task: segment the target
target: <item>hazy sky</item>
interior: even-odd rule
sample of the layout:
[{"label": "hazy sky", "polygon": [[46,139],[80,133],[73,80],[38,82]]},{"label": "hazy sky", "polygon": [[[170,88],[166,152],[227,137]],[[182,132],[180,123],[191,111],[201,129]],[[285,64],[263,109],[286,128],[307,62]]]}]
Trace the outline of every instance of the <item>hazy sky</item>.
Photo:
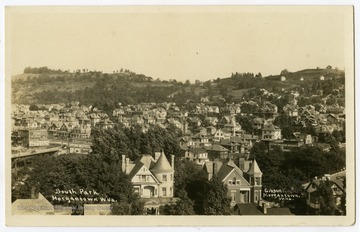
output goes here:
[{"label": "hazy sky", "polygon": [[6,8],[6,46],[7,63],[12,75],[19,74],[28,66],[34,67],[47,66],[54,69],[80,69],[99,70],[110,73],[114,70],[124,68],[156,78],[186,80],[205,80],[230,76],[232,72],[260,72],[264,75],[279,74],[282,69],[287,68],[290,72],[307,68],[324,67],[330,64],[341,69],[345,67],[345,42],[344,17],[353,11],[348,7],[322,7],[303,8],[289,7],[285,8],[275,7],[175,7],[169,8],[153,7],[147,8],[125,7],[89,7],[15,8]]}]

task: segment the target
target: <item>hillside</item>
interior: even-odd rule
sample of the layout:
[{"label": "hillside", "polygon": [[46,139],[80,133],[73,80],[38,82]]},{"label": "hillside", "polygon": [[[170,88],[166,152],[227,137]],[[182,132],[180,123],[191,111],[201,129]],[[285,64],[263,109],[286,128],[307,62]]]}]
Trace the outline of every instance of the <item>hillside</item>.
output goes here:
[{"label": "hillside", "polygon": [[[20,104],[35,104],[68,103],[75,100],[85,104],[102,106],[103,110],[112,110],[118,103],[127,104],[135,104],[143,102],[159,102],[172,101],[180,105],[186,104],[189,100],[195,101],[199,101],[201,97],[208,97],[210,100],[223,99],[230,102],[237,102],[244,98],[250,98],[256,96],[256,91],[263,89],[276,93],[281,93],[287,90],[296,90],[305,95],[314,94],[318,94],[318,90],[322,90],[324,94],[329,94],[334,89],[344,84],[345,78],[344,72],[336,69],[308,69],[295,72],[289,72],[283,69],[282,75],[278,75],[262,77],[260,73],[255,75],[252,73],[233,73],[231,77],[219,78],[215,80],[202,82],[197,81],[195,85],[187,82],[153,80],[152,78],[141,74],[137,74],[128,70],[110,74],[97,72],[78,71],[74,73],[38,68],[29,68],[26,73],[12,77],[12,102]],[[283,75],[287,80],[280,81]],[[325,80],[319,80],[322,75]]]}]

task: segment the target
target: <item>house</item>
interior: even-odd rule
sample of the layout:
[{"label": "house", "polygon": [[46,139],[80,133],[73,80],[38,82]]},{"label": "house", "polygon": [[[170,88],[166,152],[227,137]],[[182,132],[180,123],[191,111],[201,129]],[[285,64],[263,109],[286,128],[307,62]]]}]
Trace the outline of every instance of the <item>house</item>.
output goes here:
[{"label": "house", "polygon": [[125,112],[121,107],[120,109],[118,108],[116,109],[114,109],[113,112],[112,111],[114,117],[118,117],[120,115],[124,115],[125,113]]},{"label": "house", "polygon": [[203,168],[204,172],[206,176],[207,180],[211,180],[216,175],[228,188],[228,195],[231,199],[231,207],[233,207],[239,203],[256,203],[261,200],[262,182],[262,173],[256,161],[243,161],[247,164],[241,163],[240,168],[236,165],[232,159],[228,159],[223,162],[216,161],[212,161],[206,162]]},{"label": "house", "polygon": [[284,106],[283,109],[284,113],[285,113],[290,117],[298,117],[299,115],[298,111],[298,107],[296,105],[292,105],[288,104]]},{"label": "house", "polygon": [[75,124],[64,122],[60,128],[57,133],[59,138],[68,138],[71,132],[76,126]]},{"label": "house", "polygon": [[335,206],[335,214],[344,215],[346,211],[345,206],[346,190],[345,185],[346,171],[344,170],[337,173],[330,175],[328,174],[321,178],[316,177],[309,182],[303,185],[303,187],[306,192],[306,201],[308,214],[314,214],[316,215],[320,213],[321,203],[320,199],[321,195],[320,196],[319,190],[320,186],[324,184],[329,184],[332,191],[332,195]]},{"label": "house", "polygon": [[102,119],[96,124],[96,127],[103,129],[109,129],[114,128],[114,124],[115,125],[110,119],[106,118]]},{"label": "house", "polygon": [[14,215],[53,215],[55,214],[55,210],[53,205],[40,193],[39,192],[37,196],[36,197],[32,190],[31,198],[29,199],[18,199],[14,201],[11,205],[11,213]]},{"label": "house", "polygon": [[226,132],[231,134],[231,136],[234,136],[240,133],[241,132],[241,128],[240,124],[233,120],[232,119],[231,123],[225,124],[223,128],[224,132],[225,130]]},{"label": "house", "polygon": [[320,76],[319,79],[320,81],[324,81],[325,79],[325,77],[324,76]]},{"label": "house", "polygon": [[159,198],[166,198],[171,199],[174,195],[174,155],[171,156],[171,164],[167,159],[164,152],[156,152],[154,157],[148,154],[143,155],[133,162],[130,162],[129,158],[122,154],[122,171],[129,176],[134,189],[134,192],[138,194],[140,198],[145,199],[145,210],[150,214],[159,214],[159,208],[162,202],[157,200]]},{"label": "house", "polygon": [[265,121],[265,119],[257,117],[253,119],[252,122],[252,128],[257,130],[261,130],[263,125]]},{"label": "house", "polygon": [[88,154],[92,152],[91,146],[91,142],[76,140],[75,141],[69,142],[68,147],[68,153],[73,154]]},{"label": "house", "polygon": [[48,129],[48,137],[51,138],[56,138],[58,136],[58,132],[60,128],[62,125],[62,123],[60,122],[53,122],[49,128]]},{"label": "house", "polygon": [[219,120],[218,125],[221,129],[222,128],[227,124],[231,124],[232,122],[236,122],[236,120],[234,116],[231,116],[227,115],[229,116],[224,116]]},{"label": "house", "polygon": [[233,212],[234,215],[242,215],[246,216],[255,215],[273,215],[273,216],[277,215],[281,215],[285,216],[285,215],[289,216],[294,215],[290,210],[289,208],[283,207],[272,207],[270,208],[267,203],[263,202],[261,202],[261,204],[252,203],[248,204],[244,203],[239,203],[235,205]]},{"label": "house", "polygon": [[188,119],[189,127],[193,130],[202,125],[202,121],[197,117],[191,117],[189,118]]},{"label": "house", "polygon": [[303,140],[291,139],[287,139],[285,140],[281,140],[269,141],[269,150],[272,150],[276,148],[274,147],[279,147],[282,151],[287,152],[288,152],[295,148],[298,148],[304,145],[304,141]]},{"label": "house", "polygon": [[78,117],[77,118],[77,119],[79,123],[80,124],[84,125],[91,126],[91,121],[85,114],[83,115],[82,115]]},{"label": "house", "polygon": [[285,76],[281,76],[280,78],[280,82],[281,80],[282,82],[286,81],[286,77]]},{"label": "house", "polygon": [[209,160],[214,161],[216,159],[224,160],[224,159],[228,158],[229,149],[228,151],[228,149],[224,147],[219,144],[211,144],[213,145],[208,146],[205,148],[208,154],[208,156]]},{"label": "house", "polygon": [[219,107],[217,106],[209,106],[208,109],[208,113],[210,113],[219,114],[220,112]]},{"label": "house", "polygon": [[212,126],[208,126],[207,128],[206,126],[207,133],[208,135],[212,135],[215,134],[215,133],[217,129],[216,127]]},{"label": "house", "polygon": [[217,117],[206,117],[204,120],[204,124],[207,126],[216,126],[218,122],[219,121]]},{"label": "house", "polygon": [[218,142],[220,142],[220,140],[225,139],[230,139],[230,137],[231,135],[225,132],[221,129],[217,129],[219,130],[215,130],[217,131],[212,135],[213,141]]},{"label": "house", "polygon": [[193,138],[186,136],[184,136],[180,138],[179,141],[179,145],[182,146],[188,147],[192,146],[195,146],[195,142],[191,139]]},{"label": "house", "polygon": [[233,141],[230,139],[221,139],[220,144],[220,145],[229,150],[230,153],[240,153],[240,149],[241,145],[235,141]]},{"label": "house", "polygon": [[48,146],[49,144],[48,133],[46,129],[36,129],[28,128],[30,129],[19,130],[18,132],[18,136],[22,138],[22,146],[27,147],[35,147]]},{"label": "house", "polygon": [[51,123],[55,121],[59,121],[59,115],[54,113],[51,113],[47,114],[44,118],[44,119],[46,122],[50,122]]},{"label": "house", "polygon": [[95,126],[101,119],[101,117],[96,113],[92,113],[88,115],[89,120],[90,119],[92,127],[93,126]]},{"label": "house", "polygon": [[230,104],[232,105],[228,105],[228,107],[227,107],[229,111],[230,115],[234,115],[239,114],[241,113],[241,109],[239,104]]},{"label": "house", "polygon": [[91,132],[91,128],[90,126],[82,125],[78,125],[69,133],[69,137],[71,138],[80,139],[86,139],[90,138]]},{"label": "house", "polygon": [[208,156],[207,150],[200,148],[189,148],[185,153],[183,159],[193,162],[198,165],[202,166],[206,163],[205,162],[209,161]]},{"label": "house", "polygon": [[203,134],[198,133],[196,134],[195,135],[191,137],[194,142],[196,147],[201,147],[210,145],[209,144],[209,140],[208,136]]},{"label": "house", "polygon": [[266,124],[262,129],[262,140],[280,140],[281,138],[281,129],[278,127],[272,124]]}]

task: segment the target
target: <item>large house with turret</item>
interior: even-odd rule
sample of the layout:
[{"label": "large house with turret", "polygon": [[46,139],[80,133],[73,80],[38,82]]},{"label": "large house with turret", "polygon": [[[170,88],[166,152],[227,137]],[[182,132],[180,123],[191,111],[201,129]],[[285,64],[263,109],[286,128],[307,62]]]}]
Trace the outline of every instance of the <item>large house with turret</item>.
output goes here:
[{"label": "large house with turret", "polygon": [[159,213],[159,208],[161,205],[170,204],[177,200],[173,198],[174,194],[174,155],[171,156],[171,164],[168,160],[163,152],[155,152],[155,156],[148,154],[144,154],[132,163],[124,154],[122,157],[122,171],[130,177],[134,190],[140,197],[144,201],[146,213],[158,215]]},{"label": "large house with turret", "polygon": [[217,161],[212,161],[206,162],[203,168],[206,174],[206,179],[211,180],[216,175],[228,188],[228,195],[231,199],[231,207],[233,207],[239,203],[257,203],[262,200],[262,172],[257,164],[256,160],[247,160],[240,158],[237,165],[232,159],[228,159],[223,162]]}]

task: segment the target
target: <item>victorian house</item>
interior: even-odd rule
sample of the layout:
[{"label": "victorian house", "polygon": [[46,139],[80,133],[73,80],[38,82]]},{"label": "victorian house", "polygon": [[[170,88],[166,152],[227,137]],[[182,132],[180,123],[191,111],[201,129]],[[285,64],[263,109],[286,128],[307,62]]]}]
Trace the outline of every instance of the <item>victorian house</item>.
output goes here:
[{"label": "victorian house", "polygon": [[130,177],[134,190],[145,203],[145,209],[147,214],[152,214],[159,215],[159,207],[162,205],[168,204],[174,201],[173,197],[174,195],[174,155],[171,156],[171,164],[168,160],[163,152],[156,152],[154,157],[148,154],[143,155],[133,162],[131,162],[124,154],[122,157],[122,171]]}]

